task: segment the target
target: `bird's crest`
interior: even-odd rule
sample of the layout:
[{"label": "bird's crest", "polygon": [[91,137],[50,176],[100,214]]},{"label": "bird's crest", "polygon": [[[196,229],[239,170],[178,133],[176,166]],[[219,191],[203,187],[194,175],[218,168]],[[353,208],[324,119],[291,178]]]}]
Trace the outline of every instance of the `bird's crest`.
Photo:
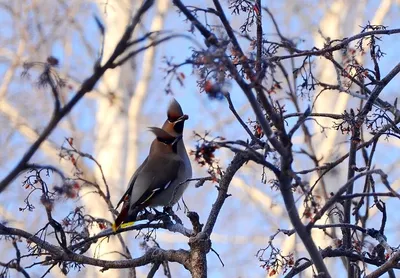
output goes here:
[{"label": "bird's crest", "polygon": [[173,99],[170,104],[167,113],[167,117],[168,117],[164,124],[163,123],[162,129],[173,135],[178,135],[183,133],[184,123],[189,118],[188,115],[184,114],[180,105],[175,99]]},{"label": "bird's crest", "polygon": [[171,101],[167,111],[167,115],[168,119],[170,122],[174,122],[184,115],[182,109],[180,105],[176,100],[174,97]]},{"label": "bird's crest", "polygon": [[154,133],[158,141],[162,142],[168,145],[172,145],[176,143],[182,137],[180,136],[172,136],[171,134],[164,130],[160,128],[156,127],[149,127],[149,130]]}]

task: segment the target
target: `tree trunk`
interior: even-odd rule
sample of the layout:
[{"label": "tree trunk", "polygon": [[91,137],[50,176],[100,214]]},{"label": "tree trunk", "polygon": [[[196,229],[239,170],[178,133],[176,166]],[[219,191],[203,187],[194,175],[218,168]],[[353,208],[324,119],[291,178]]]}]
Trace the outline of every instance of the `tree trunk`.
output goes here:
[{"label": "tree trunk", "polygon": [[[134,63],[133,61],[106,73],[99,85],[99,89],[105,97],[98,99],[97,112],[96,117],[97,135],[94,150],[94,155],[102,167],[105,176],[110,189],[111,199],[114,205],[126,186],[124,182],[127,142],[128,120],[127,113],[130,93],[133,87],[133,83],[135,75]],[[103,64],[111,54],[129,22],[135,9],[129,0],[115,1],[105,4],[104,1],[99,1],[99,9],[105,12],[103,19],[106,30],[104,42],[104,51]],[[94,216],[113,220],[106,203],[94,194],[89,194],[83,198],[87,212]],[[102,259],[113,260],[123,259],[121,255],[117,253],[109,253],[115,251],[121,251],[121,244],[117,238],[112,236],[108,241],[103,241],[97,251],[93,245],[91,250],[97,257],[101,256]],[[128,277],[127,270],[122,270],[112,269],[102,272],[95,268],[90,268],[86,277]],[[96,169],[96,179],[102,189],[106,188],[104,184],[101,184],[100,172]],[[93,229],[92,232],[97,233],[99,229]],[[91,191],[90,187],[86,190]]]},{"label": "tree trunk", "polygon": [[[137,161],[138,153],[137,148],[138,142],[138,138],[141,133],[139,129],[140,125],[142,108],[148,94],[149,83],[151,82],[154,70],[154,65],[156,54],[156,47],[151,47],[144,54],[141,69],[141,76],[137,83],[134,93],[130,101],[128,114],[129,116],[128,145],[128,154],[126,164],[126,170],[125,181],[128,182],[137,167]],[[158,1],[156,8],[157,9],[156,14],[152,20],[152,24],[150,30],[150,32],[158,31],[163,29],[166,14],[168,10],[169,1]],[[164,118],[160,123],[161,124],[163,122]]]}]

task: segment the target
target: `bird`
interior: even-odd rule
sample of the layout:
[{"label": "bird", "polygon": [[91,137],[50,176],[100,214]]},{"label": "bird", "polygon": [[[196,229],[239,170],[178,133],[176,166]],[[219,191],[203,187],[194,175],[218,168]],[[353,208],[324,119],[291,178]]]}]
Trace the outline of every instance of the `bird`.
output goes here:
[{"label": "bird", "polygon": [[156,138],[152,143],[150,149],[149,154],[145,161],[139,168],[132,177],[129,183],[129,187],[118,204],[123,203],[121,211],[118,215],[112,226],[113,232],[117,231],[121,227],[125,227],[133,225],[139,212],[147,207],[153,207],[161,205],[165,206],[170,203],[171,196],[164,194],[170,188],[175,186],[179,182],[178,178],[180,173],[185,171],[183,159],[178,155],[177,151],[178,145],[182,138],[182,135],[173,136],[163,129],[156,127],[150,127],[149,130],[155,134]]},{"label": "bird", "polygon": [[[177,182],[161,193],[156,195],[147,206],[155,207],[158,206],[171,207],[179,201],[189,184],[187,180],[192,178],[192,169],[189,157],[186,150],[183,140],[179,140],[177,144],[177,152],[183,161],[184,163],[179,168],[178,173]],[[184,114],[180,105],[174,97],[170,103],[167,110],[167,118],[162,127],[162,129],[166,131],[171,135],[176,137],[183,136],[184,122],[189,119],[188,115]],[[123,203],[127,202],[130,198],[132,187],[138,175],[148,162],[148,156],[138,168],[132,176],[129,182],[128,190],[124,194],[118,203],[116,209]],[[135,224],[131,216],[131,221],[128,221],[122,226],[125,227]],[[154,142],[158,139],[154,139],[153,144]]]},{"label": "bird", "polygon": [[[180,157],[184,163],[179,170],[177,179],[179,182],[173,186],[171,186],[165,194],[170,194],[171,198],[169,203],[167,206],[171,207],[177,203],[181,198],[184,192],[187,188],[190,182],[191,181],[187,181],[192,178],[192,168],[189,156],[188,156],[183,139],[178,142],[177,147],[177,152]],[[188,115],[184,114],[180,105],[175,98],[173,98],[168,108],[167,113],[167,120],[163,123],[162,129],[174,136],[183,136],[184,125],[185,121],[189,119]],[[154,203],[158,202],[155,198]]]}]

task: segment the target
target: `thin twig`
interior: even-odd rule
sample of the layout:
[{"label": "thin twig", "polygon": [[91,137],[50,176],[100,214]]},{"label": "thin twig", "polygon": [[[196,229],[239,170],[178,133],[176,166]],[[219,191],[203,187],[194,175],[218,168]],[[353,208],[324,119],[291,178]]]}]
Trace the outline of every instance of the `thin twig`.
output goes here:
[{"label": "thin twig", "polygon": [[234,107],[230,95],[230,93],[228,92],[224,94],[224,95],[228,102],[229,106],[230,109],[238,121],[245,130],[252,140],[257,143],[261,146],[263,145],[261,141],[256,137],[254,135],[250,130],[248,127],[241,118]]}]

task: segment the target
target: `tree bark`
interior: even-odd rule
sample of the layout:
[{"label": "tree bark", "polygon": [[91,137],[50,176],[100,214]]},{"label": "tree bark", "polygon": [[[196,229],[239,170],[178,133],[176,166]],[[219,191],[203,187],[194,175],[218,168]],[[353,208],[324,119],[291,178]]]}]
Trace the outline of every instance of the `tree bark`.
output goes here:
[{"label": "tree bark", "polygon": [[[114,204],[121,195],[126,186],[124,182],[126,156],[128,124],[128,119],[126,115],[128,110],[129,94],[133,86],[132,81],[135,74],[135,69],[131,66],[132,62],[116,68],[111,71],[106,72],[99,86],[100,92],[108,97],[98,98],[97,106],[96,121],[96,126],[97,136],[95,144],[94,156],[101,165],[108,184],[110,188],[111,199]],[[106,29],[104,41],[104,53],[103,62],[110,57],[117,43],[121,37],[133,14],[136,7],[128,0],[116,1],[105,4],[104,1],[99,1],[99,10],[106,11],[103,18],[104,24]],[[83,199],[87,213],[97,217],[113,220],[106,204],[98,195],[94,194],[85,195],[82,192]],[[121,251],[121,244],[116,237],[110,237],[109,241],[103,241],[97,251],[96,255],[108,260],[117,260],[121,259],[121,255],[110,252],[117,251]],[[128,277],[128,272],[125,270],[110,269],[104,272],[100,272],[97,268],[88,268],[88,277]],[[104,188],[98,169],[96,169],[96,179],[101,188]],[[96,244],[90,249],[94,255]],[[91,233],[97,233],[100,229],[93,229]],[[91,187],[86,190],[91,191]]]}]

